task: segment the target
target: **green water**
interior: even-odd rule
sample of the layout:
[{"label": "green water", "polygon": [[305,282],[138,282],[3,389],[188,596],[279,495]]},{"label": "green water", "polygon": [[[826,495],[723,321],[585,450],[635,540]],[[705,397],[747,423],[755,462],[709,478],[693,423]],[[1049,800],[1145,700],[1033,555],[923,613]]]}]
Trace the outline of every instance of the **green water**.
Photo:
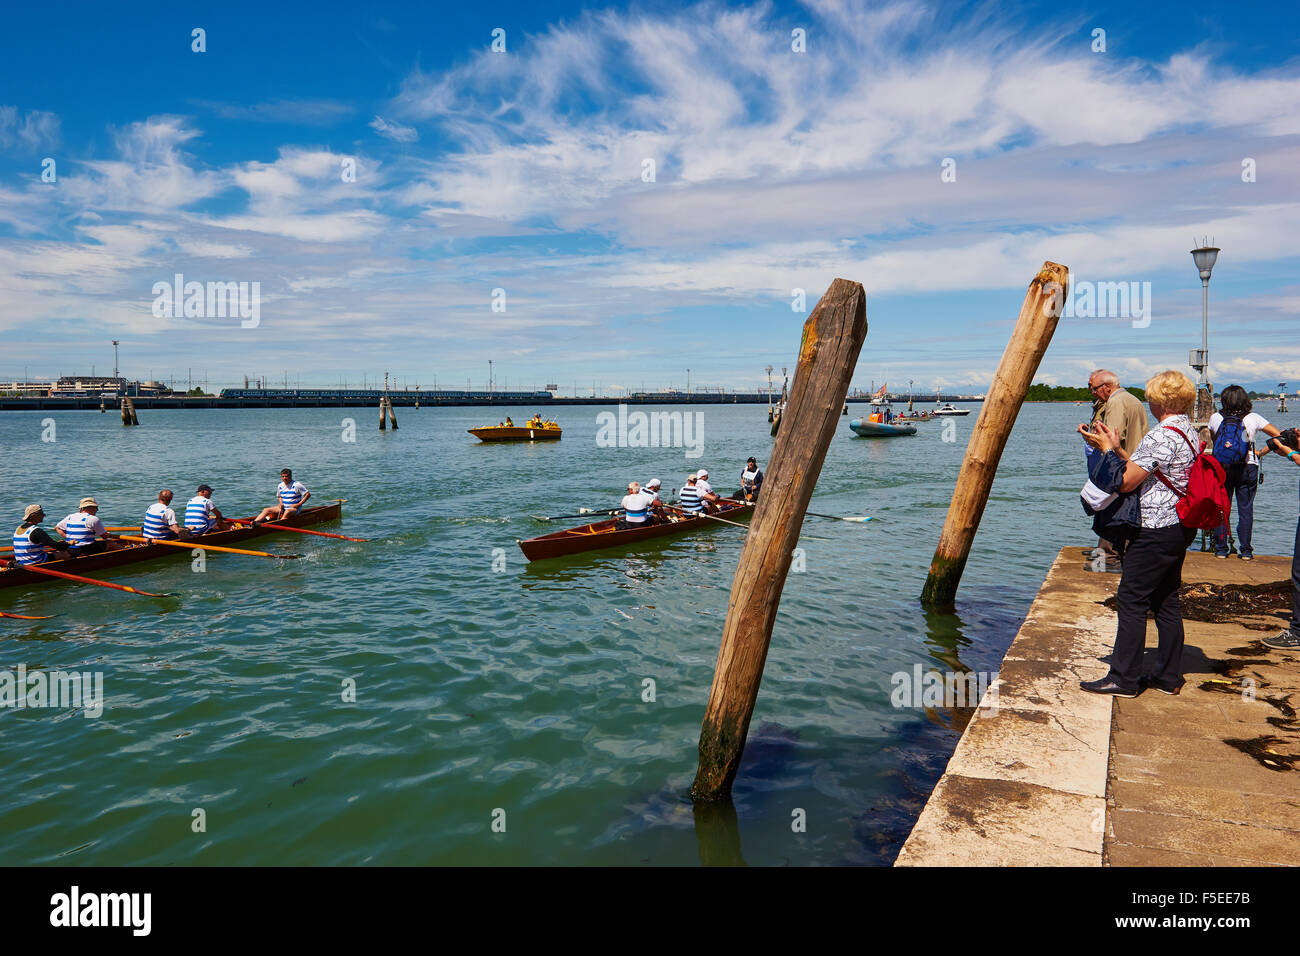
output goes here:
[{"label": "green water", "polygon": [[[0,709],[0,862],[104,864],[689,864],[718,855],[760,865],[891,862],[953,749],[967,712],[893,708],[891,674],[923,668],[995,670],[1058,548],[1090,540],[1077,497],[1084,456],[1071,426],[1087,408],[1029,405],[1011,437],[953,616],[924,613],[916,603],[975,416],[955,421],[955,441],[943,442],[943,423],[924,424],[914,439],[857,440],[844,420],[828,454],[812,510],[878,517],[864,525],[808,519],[802,544],[806,571],[789,575],[734,801],[735,820],[695,819],[686,793],[693,777],[698,733],[743,532],[729,527],[659,542],[634,555],[603,553],[529,567],[514,542],[553,529],[526,517],[615,505],[627,480],[661,477],[666,491],[703,464],[720,491],[730,491],[748,454],[765,463],[771,446],[764,407],[704,407],[702,458],[687,459],[682,449],[597,447],[597,408],[558,408],[564,441],[537,445],[480,445],[464,429],[490,420],[476,409],[398,409],[400,431],[378,433],[376,410],[141,411],[141,427],[124,430],[112,413],[55,413],[56,442],[41,442],[43,412],[0,415],[0,509],[11,530],[26,503],[40,500],[54,523],[92,493],[107,524],[136,524],[162,485],[183,501],[205,480],[227,514],[246,515],[271,502],[280,467],[289,464],[319,499],[346,498],[342,523],[325,529],[375,539],[366,545],[290,534],[259,539],[255,547],[303,553],[294,563],[215,554],[198,573],[187,556],[112,572],[111,580],[177,596],[160,601],[79,585],[0,590],[0,610],[60,615],[46,622],[0,621],[0,666],[103,672],[106,707],[95,720],[71,710]],[[1257,507],[1256,550],[1288,554],[1295,524],[1296,473],[1269,460]],[[357,419],[356,442],[342,441],[344,418]],[[206,832],[193,832],[193,810],[206,813]],[[346,680],[356,681],[356,702],[342,700]],[[494,409],[521,421],[535,409]],[[505,833],[492,832],[495,811],[504,811]],[[646,679],[654,680],[655,701],[642,700]],[[807,832],[791,827],[802,809]]]}]

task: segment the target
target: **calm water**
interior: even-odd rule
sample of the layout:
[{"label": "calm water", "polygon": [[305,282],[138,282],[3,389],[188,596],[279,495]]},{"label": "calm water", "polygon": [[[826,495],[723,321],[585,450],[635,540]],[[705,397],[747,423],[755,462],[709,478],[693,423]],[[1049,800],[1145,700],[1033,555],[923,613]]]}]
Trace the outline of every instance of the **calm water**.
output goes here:
[{"label": "calm water", "polygon": [[[596,447],[597,408],[559,408],[562,443],[483,446],[464,431],[489,419],[477,409],[398,409],[400,431],[378,433],[376,410],[141,411],[141,427],[124,430],[112,413],[56,413],[57,442],[40,441],[42,412],[0,414],[0,509],[9,532],[25,504],[39,499],[55,522],[92,493],[107,524],[136,524],[159,487],[171,486],[182,503],[205,480],[228,515],[248,515],[271,501],[280,468],[289,464],[319,499],[348,498],[339,532],[375,539],[366,545],[291,534],[265,538],[254,546],[306,555],[296,563],[213,555],[199,574],[181,557],[112,573],[111,580],[177,596],[160,601],[78,585],[0,591],[0,610],[60,615],[48,622],[0,621],[0,667],[103,671],[107,704],[99,719],[56,710],[0,710],[0,863],[145,864],[682,864],[739,851],[750,865],[890,863],[951,753],[967,713],[892,708],[890,675],[913,667],[994,671],[1059,547],[1089,541],[1078,498],[1084,455],[1071,429],[1086,407],[1030,405],[1021,412],[952,615],[927,614],[916,604],[975,415],[956,421],[954,443],[932,422],[913,439],[857,440],[844,420],[829,453],[812,509],[877,517],[865,526],[809,518],[804,530],[805,573],[789,576],[735,798],[736,823],[694,820],[689,799],[698,733],[743,532],[728,527],[656,544],[634,556],[605,553],[529,568],[514,540],[555,529],[526,517],[615,505],[627,480],[661,477],[666,491],[706,464],[718,489],[730,491],[748,454],[765,463],[771,446],[764,407],[703,408],[704,456],[687,460],[681,450]],[[1287,554],[1295,526],[1296,471],[1268,460],[1258,507],[1256,550]],[[344,417],[357,418],[356,443],[342,441]],[[806,811],[807,833],[791,832],[794,810]],[[192,832],[194,809],[206,811],[207,832]],[[341,700],[344,680],[356,681],[356,703]],[[506,833],[489,828],[496,809],[505,810]],[[644,679],[655,681],[656,701],[642,701]],[[493,410],[521,421],[533,408]]]}]

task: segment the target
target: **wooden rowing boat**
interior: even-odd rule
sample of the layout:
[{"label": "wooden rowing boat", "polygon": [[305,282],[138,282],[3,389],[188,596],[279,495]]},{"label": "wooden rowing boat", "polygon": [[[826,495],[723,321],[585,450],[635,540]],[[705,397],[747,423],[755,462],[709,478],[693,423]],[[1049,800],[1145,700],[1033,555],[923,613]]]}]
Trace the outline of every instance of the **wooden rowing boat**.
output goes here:
[{"label": "wooden rowing boat", "polygon": [[484,442],[507,442],[530,441],[559,440],[562,435],[561,427],[553,423],[539,427],[513,426],[485,426],[466,430]]},{"label": "wooden rowing boat", "polygon": [[[705,517],[688,517],[674,516],[677,520],[641,528],[619,529],[617,519],[605,520],[517,542],[528,560],[535,561],[577,554],[595,550],[629,546],[645,540],[711,527],[719,527],[722,523]],[[732,521],[752,516],[754,504],[723,498],[716,516]]]},{"label": "wooden rowing boat", "polygon": [[[80,575],[164,557],[188,556],[188,552],[181,548],[158,544],[141,544],[87,556],[45,561],[41,567]],[[235,529],[175,540],[192,541],[198,544],[223,546],[270,534],[282,533],[273,528],[255,527],[241,527]],[[341,502],[317,507],[308,507],[291,519],[275,522],[292,527],[307,526],[341,518]],[[18,567],[11,566],[0,570],[0,588],[22,585],[50,584],[54,578]]]}]

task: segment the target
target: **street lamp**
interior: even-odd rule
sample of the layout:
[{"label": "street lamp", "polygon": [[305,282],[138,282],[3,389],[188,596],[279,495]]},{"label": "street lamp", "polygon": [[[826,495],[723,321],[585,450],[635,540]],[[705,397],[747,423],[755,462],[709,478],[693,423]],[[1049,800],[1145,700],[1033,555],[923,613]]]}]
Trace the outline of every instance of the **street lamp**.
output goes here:
[{"label": "street lamp", "polygon": [[1208,284],[1220,249],[1211,245],[1208,238],[1204,245],[1191,251],[1203,285],[1202,331],[1202,347],[1198,350],[1192,349],[1189,364],[1201,374],[1198,385],[1197,420],[1203,420],[1199,392],[1203,389],[1209,399],[1205,411],[1209,411],[1213,404],[1208,377]]}]

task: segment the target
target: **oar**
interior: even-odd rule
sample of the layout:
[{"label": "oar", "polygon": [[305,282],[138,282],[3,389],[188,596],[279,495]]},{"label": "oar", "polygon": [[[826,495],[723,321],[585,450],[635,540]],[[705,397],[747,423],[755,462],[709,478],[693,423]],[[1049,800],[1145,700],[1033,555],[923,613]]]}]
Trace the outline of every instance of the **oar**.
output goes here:
[{"label": "oar", "polygon": [[45,615],[39,616],[18,614],[6,612],[0,612],[0,618],[6,618],[26,620],[38,620],[51,619],[54,615]]},{"label": "oar", "polygon": [[850,522],[865,523],[874,519],[870,516],[849,516],[845,517],[822,514],[811,512],[806,512],[807,515],[812,516],[825,518],[833,520],[838,520]]},{"label": "oar", "polygon": [[204,544],[188,541],[165,539],[150,539],[141,537],[122,535],[121,540],[150,544],[159,544],[187,549],[195,548],[219,552],[274,558],[295,559],[302,556],[295,554],[280,554],[248,549],[241,549]]},{"label": "oar", "polygon": [[670,507],[665,510],[672,510],[686,517],[703,517],[748,530],[750,526],[712,515],[702,511],[697,513],[688,513],[680,509]]},{"label": "oar", "polygon": [[[23,570],[93,585],[145,596],[162,598],[172,595],[149,592],[127,586],[99,580],[45,568],[38,564],[32,565],[16,565]],[[2,565],[14,566],[17,562],[0,562]]]},{"label": "oar", "polygon": [[[339,534],[321,532],[310,529],[300,528],[268,523],[264,523],[255,527],[315,535],[357,542],[365,542],[371,539],[352,537]],[[233,524],[247,526],[253,526],[253,521],[241,519],[231,519]]]},{"label": "oar", "polygon": [[554,516],[539,516],[535,515],[529,516],[536,520],[545,522],[549,521],[573,518],[586,517],[590,515],[609,515],[621,513],[622,509],[611,509],[601,510],[583,509],[579,513]]},{"label": "oar", "polygon": [[106,526],[106,530],[114,532],[129,531],[142,531],[142,526]]}]

